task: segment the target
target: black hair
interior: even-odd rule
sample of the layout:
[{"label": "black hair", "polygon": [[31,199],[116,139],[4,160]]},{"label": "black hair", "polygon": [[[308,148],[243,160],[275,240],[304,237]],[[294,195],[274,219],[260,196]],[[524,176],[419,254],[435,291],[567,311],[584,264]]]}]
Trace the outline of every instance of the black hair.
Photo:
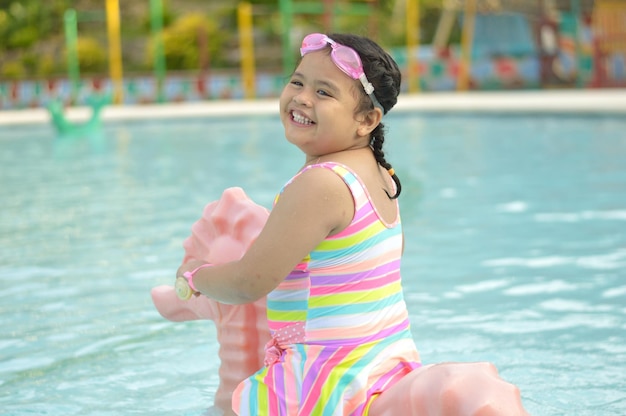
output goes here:
[{"label": "black hair", "polygon": [[[365,37],[351,34],[329,34],[328,37],[340,44],[353,48],[360,55],[366,77],[374,88],[374,94],[383,108],[383,114],[387,114],[395,105],[400,92],[401,74],[397,64],[390,55],[386,52],[375,42]],[[385,138],[385,125],[381,122],[371,133],[370,145],[373,150],[376,162],[388,171],[396,185],[396,193],[388,196],[392,199],[397,199],[401,191],[401,184],[390,163],[386,161],[383,149]],[[357,111],[365,111],[374,109],[373,102],[363,89],[359,88],[362,97]]]}]

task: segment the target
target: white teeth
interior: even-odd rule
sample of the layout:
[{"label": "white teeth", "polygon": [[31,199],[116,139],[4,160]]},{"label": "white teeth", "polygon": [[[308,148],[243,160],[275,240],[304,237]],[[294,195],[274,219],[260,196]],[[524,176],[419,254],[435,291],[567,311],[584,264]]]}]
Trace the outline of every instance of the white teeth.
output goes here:
[{"label": "white teeth", "polygon": [[312,120],[309,119],[299,114],[293,113],[292,114],[293,120],[298,123],[301,124],[308,125],[312,124]]}]

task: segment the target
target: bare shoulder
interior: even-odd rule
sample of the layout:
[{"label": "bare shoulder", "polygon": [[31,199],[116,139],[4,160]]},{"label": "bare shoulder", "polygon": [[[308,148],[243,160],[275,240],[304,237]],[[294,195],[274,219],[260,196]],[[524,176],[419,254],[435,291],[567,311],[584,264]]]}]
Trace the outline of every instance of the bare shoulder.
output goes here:
[{"label": "bare shoulder", "polygon": [[307,170],[301,174],[284,190],[279,199],[275,209],[288,210],[294,215],[306,215],[306,219],[312,222],[321,222],[333,232],[339,232],[338,228],[344,229],[354,217],[354,202],[349,189],[341,177],[331,170],[323,168],[314,168]]},{"label": "bare shoulder", "polygon": [[352,220],[354,207],[349,190],[342,182],[341,178],[327,169],[310,169],[299,175],[284,189],[272,210],[264,227],[241,261],[244,272],[257,277],[261,286],[260,293],[270,293],[293,268],[327,237],[344,229]]}]

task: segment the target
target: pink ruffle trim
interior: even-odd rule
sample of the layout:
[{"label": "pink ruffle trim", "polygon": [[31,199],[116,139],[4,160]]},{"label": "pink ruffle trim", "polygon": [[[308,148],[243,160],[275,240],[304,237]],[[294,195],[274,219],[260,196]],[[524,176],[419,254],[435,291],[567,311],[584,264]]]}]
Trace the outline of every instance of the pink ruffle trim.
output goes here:
[{"label": "pink ruffle trim", "polygon": [[274,331],[270,340],[265,346],[265,352],[264,365],[268,367],[279,361],[284,353],[286,346],[290,344],[301,343],[305,341],[305,322],[297,322]]}]

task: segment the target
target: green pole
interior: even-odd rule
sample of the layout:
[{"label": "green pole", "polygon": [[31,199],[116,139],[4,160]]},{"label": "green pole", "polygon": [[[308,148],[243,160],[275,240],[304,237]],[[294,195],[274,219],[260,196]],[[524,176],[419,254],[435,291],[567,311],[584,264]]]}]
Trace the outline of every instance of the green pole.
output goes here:
[{"label": "green pole", "polygon": [[279,7],[281,16],[282,30],[282,44],[283,66],[283,72],[284,76],[288,76],[293,72],[295,64],[293,56],[293,52],[291,46],[290,34],[292,26],[293,9],[291,0],[279,0]]},{"label": "green pole", "polygon": [[162,0],[150,0],[151,31],[154,39],[155,39],[154,62],[154,71],[157,82],[157,102],[164,102],[164,83],[166,72],[166,65],[163,42],[163,38],[162,34],[163,30],[163,5]]},{"label": "green pole", "polygon": [[72,9],[67,9],[64,15],[64,23],[67,54],[67,65],[68,73],[71,84],[71,102],[75,103],[78,95],[80,79],[80,70],[78,58],[77,41],[77,16],[76,11]]}]

